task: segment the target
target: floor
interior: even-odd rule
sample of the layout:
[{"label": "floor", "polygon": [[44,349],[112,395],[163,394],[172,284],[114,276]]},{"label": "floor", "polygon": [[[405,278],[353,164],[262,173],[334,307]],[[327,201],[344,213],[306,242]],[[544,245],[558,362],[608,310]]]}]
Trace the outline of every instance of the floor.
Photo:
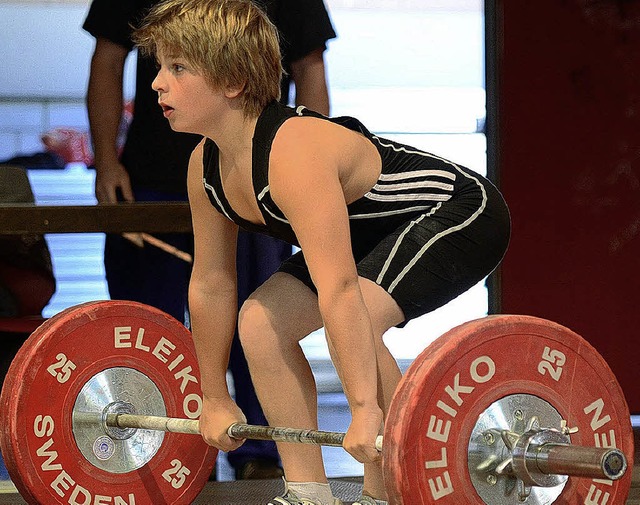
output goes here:
[{"label": "floor", "polygon": [[[193,505],[223,504],[228,505],[263,505],[281,491],[283,482],[276,480],[234,482],[232,471],[222,455],[218,462],[218,482],[209,482]],[[361,488],[362,466],[345,453],[342,449],[326,447],[323,451],[325,456],[327,468],[334,494],[344,500],[345,505],[352,503],[359,495]],[[349,422],[349,415],[344,396],[340,393],[325,393],[320,395],[320,419],[321,429],[333,431],[345,431]],[[633,470],[631,491],[625,505],[640,505],[640,416],[632,416],[635,440],[635,465]],[[12,489],[9,481],[0,482],[0,505],[22,505],[26,502]],[[606,505],[624,505],[610,503]]]}]

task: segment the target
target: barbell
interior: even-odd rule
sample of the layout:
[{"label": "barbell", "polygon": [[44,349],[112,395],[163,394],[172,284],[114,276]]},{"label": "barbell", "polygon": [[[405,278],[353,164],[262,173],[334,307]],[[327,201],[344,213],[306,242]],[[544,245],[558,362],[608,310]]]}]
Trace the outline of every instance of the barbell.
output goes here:
[{"label": "barbell", "polygon": [[[633,463],[633,436],[629,412],[621,389],[603,358],[583,338],[557,323],[528,316],[490,316],[460,325],[444,334],[420,354],[405,373],[394,396],[378,448],[382,451],[385,482],[391,504],[536,504],[549,503],[602,505],[625,502],[631,483],[631,472],[626,471]],[[198,420],[202,405],[197,362],[190,334],[179,322],[154,308],[133,302],[89,302],[66,310],[48,320],[32,334],[13,361],[0,397],[0,445],[12,480],[28,503],[91,504],[189,504],[200,493],[213,469],[217,452],[198,437]],[[239,424],[229,427],[230,437],[342,446],[344,433]]]}]

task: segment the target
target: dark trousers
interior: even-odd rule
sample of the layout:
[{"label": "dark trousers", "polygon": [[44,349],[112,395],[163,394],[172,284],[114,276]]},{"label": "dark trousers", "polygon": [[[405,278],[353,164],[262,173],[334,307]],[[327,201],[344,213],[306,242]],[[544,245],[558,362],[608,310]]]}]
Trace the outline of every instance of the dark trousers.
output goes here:
[{"label": "dark trousers", "polygon": [[[111,299],[132,300],[153,306],[171,315],[181,322],[187,321],[188,303],[188,286],[191,267],[188,263],[150,245],[140,248],[118,235],[109,234],[106,238],[104,256],[106,276]],[[291,254],[291,246],[270,237],[240,232],[238,240],[238,295],[240,304],[279,267],[280,263]],[[242,348],[236,335],[232,345],[229,367],[235,386],[235,400],[246,416],[248,423],[263,425],[268,424],[256,396]],[[238,449],[228,454],[228,460],[231,466],[237,469],[249,460],[259,458],[280,461],[274,442],[249,440]],[[186,195],[136,189],[134,193],[137,201],[185,201]],[[158,238],[189,254],[193,254],[193,239],[191,234],[155,234]]]}]

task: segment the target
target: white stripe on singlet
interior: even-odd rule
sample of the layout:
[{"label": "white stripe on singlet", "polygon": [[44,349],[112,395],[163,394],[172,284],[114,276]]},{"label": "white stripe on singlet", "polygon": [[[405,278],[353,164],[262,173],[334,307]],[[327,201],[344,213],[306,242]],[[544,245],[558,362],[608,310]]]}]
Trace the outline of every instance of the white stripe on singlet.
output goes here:
[{"label": "white stripe on singlet", "polygon": [[223,214],[230,220],[233,221],[233,220],[229,215],[222,204],[213,186],[209,185],[204,177],[203,180],[204,187],[210,191],[218,205]]},{"label": "white stripe on singlet", "polygon": [[268,185],[263,188],[263,189],[258,195],[258,199],[260,202],[269,191],[270,189],[270,185]]},{"label": "white stripe on singlet", "polygon": [[401,183],[387,184],[376,184],[371,191],[387,192],[392,191],[413,190],[425,188],[440,189],[447,191],[453,191],[453,185],[446,183],[436,181],[425,180],[419,181]]},{"label": "white stripe on singlet", "polygon": [[[398,148],[392,145],[385,145],[380,142],[380,144],[398,151],[400,150],[434,158],[444,162],[448,163],[464,177],[474,180],[480,188],[482,192],[482,202],[478,209],[467,219],[463,223],[443,231],[437,234],[429,240],[407,264],[391,283],[387,292],[392,292],[415,264],[420,260],[431,246],[443,237],[460,230],[468,226],[484,211],[487,201],[487,196],[486,191],[479,179],[463,172],[458,165],[442,158],[427,153],[423,153],[419,151],[409,151],[404,148]],[[400,234],[389,255],[385,262],[376,282],[381,284],[388,269],[402,243],[404,238],[411,228],[425,218],[432,215],[440,208],[441,204],[437,204],[432,210],[409,223],[406,229]]]},{"label": "white stripe on singlet", "polygon": [[[370,200],[383,202],[404,201],[443,202],[449,200],[454,187],[452,184],[432,179],[437,178],[455,181],[457,177],[455,173],[436,169],[420,170],[385,174],[380,174],[378,181],[372,189],[363,196]],[[398,146],[390,143],[386,143],[374,134],[373,139],[383,147],[392,149],[397,152],[403,152],[424,157],[430,157],[442,161],[448,161],[441,158],[422,151],[409,149],[405,146]],[[421,193],[416,191],[426,189],[437,189],[450,193]],[[392,195],[384,194],[389,192],[399,192]]]},{"label": "white stripe on singlet", "polygon": [[270,190],[270,186],[268,184],[258,195],[258,199],[262,204],[262,208],[263,208],[275,219],[282,222],[287,224],[290,225],[289,221],[285,219],[278,216],[271,211],[266,204],[262,201],[264,197]]},{"label": "white stripe on singlet", "polygon": [[428,201],[441,202],[448,201],[451,197],[451,195],[445,194],[411,193],[403,194],[381,195],[372,193],[368,193],[364,196],[369,200],[382,201]]},{"label": "white stripe on singlet", "polygon": [[[405,229],[399,236],[384,264],[382,269],[376,281],[379,284],[381,284],[385,275],[401,244],[405,236],[410,230],[413,226],[421,221],[426,218],[431,216],[440,208],[442,204],[440,203],[434,207],[427,213],[422,215],[416,219],[411,221]],[[393,289],[391,287],[388,292],[391,293]]]},{"label": "white stripe on singlet", "polygon": [[[417,170],[419,171],[403,172],[399,173],[383,174],[380,175],[379,180],[386,181],[390,181],[403,180],[422,177],[440,177],[455,181],[456,175],[450,172],[438,170]],[[405,151],[415,154],[425,155],[425,153],[414,151],[407,151],[405,148]],[[380,139],[377,139],[380,144],[385,147],[392,147],[389,145],[381,144]]]},{"label": "white stripe on singlet", "polygon": [[398,209],[386,211],[375,212],[364,214],[358,214],[350,215],[348,219],[367,219],[381,217],[385,217],[407,213],[413,213],[426,210],[432,209],[434,205],[430,204],[428,205],[408,207],[403,209]]}]

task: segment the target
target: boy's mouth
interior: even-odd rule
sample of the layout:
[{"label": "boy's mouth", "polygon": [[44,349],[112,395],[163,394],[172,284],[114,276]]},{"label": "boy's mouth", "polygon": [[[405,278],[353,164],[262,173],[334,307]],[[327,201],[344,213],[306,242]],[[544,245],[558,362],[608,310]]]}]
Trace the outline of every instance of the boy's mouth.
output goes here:
[{"label": "boy's mouth", "polygon": [[174,109],[174,108],[165,104],[161,102],[160,105],[162,109],[164,117],[167,118],[170,116]]}]

